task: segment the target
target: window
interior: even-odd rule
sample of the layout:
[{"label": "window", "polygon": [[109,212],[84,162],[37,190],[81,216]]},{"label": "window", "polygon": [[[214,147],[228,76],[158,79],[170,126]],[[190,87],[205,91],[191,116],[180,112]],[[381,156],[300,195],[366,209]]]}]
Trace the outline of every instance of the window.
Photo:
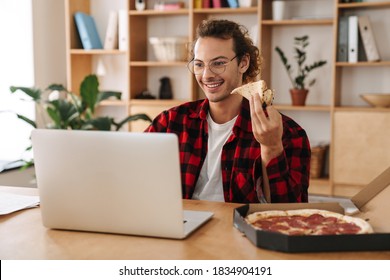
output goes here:
[{"label": "window", "polygon": [[0,160],[16,160],[21,158],[28,159],[32,157],[24,151],[30,144],[29,138],[32,127],[21,120],[19,120],[13,112],[17,112],[30,118],[34,119],[34,102],[20,101],[20,96],[10,93],[9,87],[13,85],[31,87],[34,83],[33,48],[32,7],[32,0],[0,0],[0,32],[1,36],[0,53],[0,112]]}]

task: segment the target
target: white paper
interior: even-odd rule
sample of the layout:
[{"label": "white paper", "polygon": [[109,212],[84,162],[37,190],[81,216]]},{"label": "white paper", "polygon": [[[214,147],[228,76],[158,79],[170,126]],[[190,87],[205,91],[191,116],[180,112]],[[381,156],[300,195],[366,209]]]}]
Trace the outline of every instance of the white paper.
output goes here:
[{"label": "white paper", "polygon": [[39,196],[32,196],[13,194],[6,192],[0,192],[0,215],[4,215],[24,209],[38,206],[40,202]]}]

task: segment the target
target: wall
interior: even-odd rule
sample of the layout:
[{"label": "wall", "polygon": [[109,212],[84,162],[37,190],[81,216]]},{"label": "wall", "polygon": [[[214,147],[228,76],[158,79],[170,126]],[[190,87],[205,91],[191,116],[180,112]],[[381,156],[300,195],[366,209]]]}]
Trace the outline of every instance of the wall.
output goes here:
[{"label": "wall", "polygon": [[66,84],[66,63],[65,28],[65,19],[64,2],[61,0],[32,0],[33,25],[34,71],[35,76],[34,83],[36,87],[45,87],[52,83]]},{"label": "wall", "polygon": [[[0,86],[0,111],[9,111],[16,112],[34,119],[34,105],[30,102],[21,101],[18,94],[13,95],[9,94],[9,86],[20,86],[45,88],[52,83],[60,83],[65,85],[66,78],[64,10],[64,4],[62,0],[0,0],[0,32],[2,39],[0,46],[0,75],[1,79]],[[24,153],[25,148],[30,145],[29,137],[32,127],[20,120],[12,113],[1,113],[0,118],[0,160],[13,160],[21,158],[29,159],[29,155]]]}]

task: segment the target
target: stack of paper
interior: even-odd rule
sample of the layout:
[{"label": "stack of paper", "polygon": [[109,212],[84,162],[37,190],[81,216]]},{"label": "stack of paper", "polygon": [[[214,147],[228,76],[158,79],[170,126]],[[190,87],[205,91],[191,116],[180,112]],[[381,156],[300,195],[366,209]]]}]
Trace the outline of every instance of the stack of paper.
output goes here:
[{"label": "stack of paper", "polygon": [[0,215],[4,215],[24,209],[38,206],[40,202],[39,196],[30,196],[15,194],[13,194],[5,192],[0,192]]}]

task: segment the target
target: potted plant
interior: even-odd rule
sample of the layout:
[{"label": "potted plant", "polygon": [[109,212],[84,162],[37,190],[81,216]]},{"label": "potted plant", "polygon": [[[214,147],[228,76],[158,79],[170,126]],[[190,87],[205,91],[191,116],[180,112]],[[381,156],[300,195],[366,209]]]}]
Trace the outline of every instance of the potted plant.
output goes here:
[{"label": "potted plant", "polygon": [[311,71],[324,65],[327,63],[325,60],[320,60],[310,65],[305,64],[306,58],[306,48],[309,44],[309,37],[307,35],[300,37],[294,37],[294,44],[295,58],[297,65],[297,70],[295,78],[293,78],[293,69],[285,55],[283,51],[277,46],[275,48],[287,72],[290,81],[293,87],[290,90],[293,105],[305,105],[307,95],[309,91],[308,88],[314,84],[316,80],[312,79],[307,82],[306,80],[308,76]]},{"label": "potted plant", "polygon": [[[139,120],[152,121],[146,114],[137,114],[128,116],[119,122],[115,121],[112,117],[95,115],[97,106],[104,100],[111,98],[120,99],[122,93],[114,91],[106,91],[100,92],[98,88],[99,84],[97,76],[93,74],[85,77],[80,86],[80,96],[70,92],[63,86],[56,84],[50,84],[44,91],[34,88],[10,86],[11,94],[20,90],[30,97],[36,103],[37,115],[44,119],[44,125],[46,128],[57,129],[94,130],[119,130],[125,124],[131,121]],[[17,117],[37,128],[37,122],[17,113]],[[44,95],[48,95],[48,99],[44,101]],[[33,163],[32,161],[26,164],[27,166]],[[26,149],[31,149],[31,145],[30,147]]]}]

